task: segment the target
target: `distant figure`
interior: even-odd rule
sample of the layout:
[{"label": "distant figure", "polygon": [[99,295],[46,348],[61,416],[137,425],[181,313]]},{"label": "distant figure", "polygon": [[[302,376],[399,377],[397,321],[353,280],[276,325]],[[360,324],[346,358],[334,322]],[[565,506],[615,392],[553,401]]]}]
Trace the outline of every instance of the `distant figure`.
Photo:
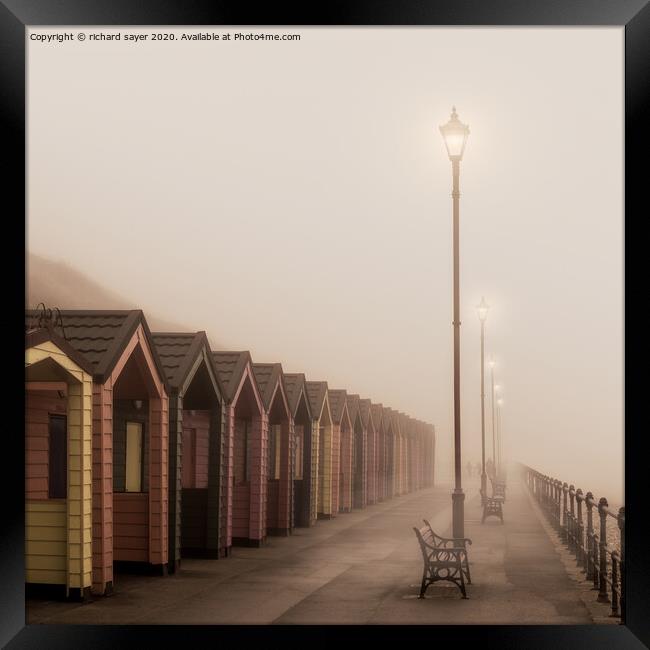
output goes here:
[{"label": "distant figure", "polygon": [[486,463],[486,472],[488,476],[493,477],[494,475],[494,464],[491,458]]},{"label": "distant figure", "polygon": [[472,465],[470,461],[468,461],[467,466],[467,471],[468,477],[471,477],[472,475]]},{"label": "distant figure", "polygon": [[482,474],[482,468],[481,464],[477,462],[476,465],[476,475],[479,476]]}]

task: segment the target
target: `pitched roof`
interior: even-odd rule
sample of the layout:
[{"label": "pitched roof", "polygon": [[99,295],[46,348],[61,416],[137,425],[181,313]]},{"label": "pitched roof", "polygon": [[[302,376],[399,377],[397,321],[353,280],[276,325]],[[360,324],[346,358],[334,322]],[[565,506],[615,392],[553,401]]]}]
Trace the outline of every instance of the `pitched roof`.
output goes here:
[{"label": "pitched roof", "polygon": [[402,425],[401,418],[402,414],[398,411],[391,409],[391,414],[393,426],[393,431],[398,434],[403,433],[401,423]]},{"label": "pitched roof", "polygon": [[372,405],[370,399],[359,399],[359,410],[363,426],[363,427],[367,429],[371,427],[371,425],[374,430],[374,421],[372,415]]},{"label": "pitched roof", "polygon": [[251,357],[249,351],[217,351],[212,353],[215,369],[224,391],[225,396],[228,402],[232,402],[239,386],[242,377],[246,369],[247,364],[251,363]]},{"label": "pitched roof", "polygon": [[78,366],[88,374],[92,374],[93,370],[92,366],[89,361],[69,344],[69,343],[50,328],[39,328],[26,331],[25,346],[26,350],[37,346],[47,341],[51,341]]},{"label": "pitched roof", "polygon": [[[93,380],[103,383],[110,374],[138,325],[142,324],[155,363],[161,378],[166,384],[166,375],[154,346],[150,331],[142,310],[60,310],[62,326],[57,325],[63,338],[89,361],[93,368]],[[28,329],[39,314],[39,310],[26,310],[26,325]]]},{"label": "pitched roof", "polygon": [[281,363],[253,363],[252,366],[254,376],[257,383],[264,406],[267,411],[271,408],[271,404],[278,384],[282,387],[280,389],[283,393],[283,373]]},{"label": "pitched roof", "polygon": [[410,421],[409,423],[410,418],[406,414],[399,412],[399,419],[400,431],[402,435],[409,435],[411,432]]},{"label": "pitched roof", "polygon": [[324,403],[328,393],[328,386],[326,381],[306,381],[305,384],[306,391],[313,419],[319,419],[323,409]]},{"label": "pitched roof", "polygon": [[359,394],[348,394],[346,397],[346,403],[348,410],[349,417],[352,424],[354,426],[356,419],[359,414]]},{"label": "pitched roof", "polygon": [[393,410],[389,407],[384,407],[382,414],[382,431],[387,432],[391,429],[394,433],[393,416]]},{"label": "pitched roof", "polygon": [[[206,353],[213,371],[214,366],[206,333],[202,331],[192,333],[168,332],[154,332],[152,335],[156,349],[166,374],[170,387],[180,388],[185,382],[190,371],[199,357]],[[220,399],[223,392],[217,373],[214,372]]]},{"label": "pitched roof", "polygon": [[346,406],[346,391],[343,389],[329,389],[328,394],[332,419],[335,424],[339,424],[341,423]]},{"label": "pitched roof", "polygon": [[284,373],[284,380],[287,397],[292,415],[295,419],[300,402],[301,397],[303,395],[309,417],[312,420],[312,412],[305,385],[306,381],[304,373]]},{"label": "pitched roof", "polygon": [[371,404],[371,410],[372,414],[373,422],[377,431],[383,431],[383,425],[382,427],[383,417],[383,413],[384,409],[382,404]]}]

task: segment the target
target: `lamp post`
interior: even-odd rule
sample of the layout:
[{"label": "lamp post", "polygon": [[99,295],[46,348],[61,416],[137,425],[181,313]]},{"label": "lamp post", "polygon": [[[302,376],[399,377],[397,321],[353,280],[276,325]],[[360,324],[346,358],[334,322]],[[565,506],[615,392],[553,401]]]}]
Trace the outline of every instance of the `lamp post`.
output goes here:
[{"label": "lamp post", "polygon": [[481,326],[481,416],[482,466],[481,481],[482,501],[484,501],[487,493],[487,479],[485,467],[485,402],[484,379],[485,374],[484,365],[484,327],[489,307],[485,301],[483,296],[481,302],[477,307],[477,311]]},{"label": "lamp post", "polygon": [[498,405],[501,388],[501,384],[495,384],[493,394],[493,407],[495,398],[497,403],[496,409],[493,413],[494,420],[493,422],[494,426],[493,433],[493,453],[494,473],[496,478],[498,464],[499,448],[499,439],[498,441],[499,433],[499,409]]},{"label": "lamp post", "polygon": [[469,132],[469,127],[459,121],[455,108],[453,106],[450,120],[439,128],[444,140],[449,158],[452,164],[453,237],[453,316],[454,338],[454,414],[455,486],[452,496],[452,534],[454,538],[464,537],[464,495],[461,482],[461,441],[460,410],[460,342],[459,293],[459,182],[460,164]]},{"label": "lamp post", "polygon": [[497,464],[498,470],[494,473],[496,474],[495,478],[499,477],[501,473],[501,466],[502,462],[501,453],[501,407],[503,404],[503,399],[499,398],[497,401],[497,433],[498,465]]}]

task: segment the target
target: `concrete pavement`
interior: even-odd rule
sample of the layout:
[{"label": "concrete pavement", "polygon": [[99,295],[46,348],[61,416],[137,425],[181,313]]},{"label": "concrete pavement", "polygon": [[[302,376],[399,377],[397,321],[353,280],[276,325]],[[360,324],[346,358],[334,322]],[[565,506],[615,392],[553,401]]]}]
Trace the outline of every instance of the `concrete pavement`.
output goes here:
[{"label": "concrete pavement", "polygon": [[180,573],[165,577],[117,575],[115,595],[85,605],[32,600],[27,602],[27,623],[102,624],[271,624],[436,624],[583,624],[595,621],[584,601],[585,594],[571,577],[522,484],[513,476],[510,481],[504,512],[505,525],[492,517],[482,525],[478,481],[469,481],[465,506],[466,535],[474,540],[469,552],[473,584],[467,587],[468,600],[461,599],[459,589],[447,582],[430,586],[425,599],[417,599],[422,572],[422,558],[412,527],[427,517],[438,534],[449,534],[451,519],[449,486],[427,489],[322,522],[309,529],[299,529],[289,538],[269,538],[267,545],[259,549],[235,548],[231,558],[220,560],[184,560]]}]

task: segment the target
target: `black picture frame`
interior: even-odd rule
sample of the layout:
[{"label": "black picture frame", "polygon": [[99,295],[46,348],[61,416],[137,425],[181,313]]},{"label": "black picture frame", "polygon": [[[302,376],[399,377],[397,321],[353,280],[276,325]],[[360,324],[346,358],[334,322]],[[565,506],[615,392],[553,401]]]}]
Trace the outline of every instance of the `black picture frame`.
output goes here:
[{"label": "black picture frame", "polygon": [[634,278],[643,278],[640,227],[645,217],[641,195],[647,180],[647,124],[650,77],[650,8],[647,0],[514,0],[426,2],[422,0],[303,3],[297,7],[274,3],[257,4],[202,0],[57,0],[0,0],[0,97],[2,172],[5,177],[4,222],[11,232],[2,260],[10,315],[1,320],[12,365],[7,369],[8,405],[21,404],[25,393],[14,376],[25,366],[19,339],[24,337],[25,288],[18,279],[25,276],[25,120],[26,26],[87,25],[315,25],[620,26],[625,28],[625,402],[626,599],[627,609],[625,626],[386,626],[306,627],[168,626],[25,626],[24,545],[24,479],[22,413],[14,408],[4,433],[4,506],[0,552],[0,645],[10,648],[81,648],[150,647],[156,644],[196,644],[269,642],[269,633],[296,643],[330,643],[340,638],[353,643],[383,643],[420,641],[444,647],[476,643],[476,647],[521,648],[650,648],[650,568],[648,546],[643,531],[646,465],[641,444],[646,432],[641,415],[643,382],[634,377],[647,349],[640,334],[641,315],[633,316]]}]

